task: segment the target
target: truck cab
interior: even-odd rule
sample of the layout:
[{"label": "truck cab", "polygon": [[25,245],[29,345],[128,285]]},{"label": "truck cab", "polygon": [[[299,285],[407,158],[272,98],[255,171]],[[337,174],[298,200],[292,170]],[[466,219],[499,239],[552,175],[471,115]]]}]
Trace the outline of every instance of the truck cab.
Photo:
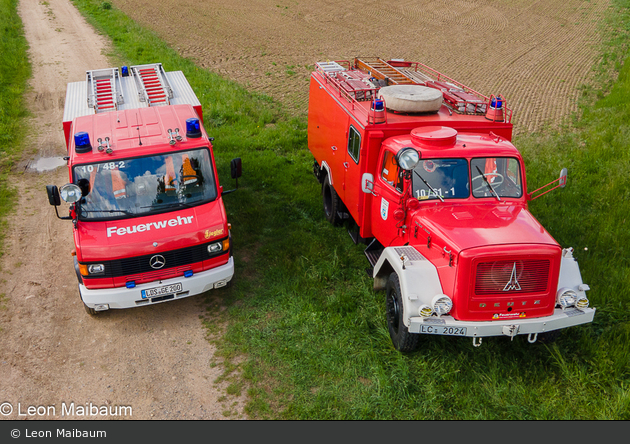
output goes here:
[{"label": "truck cab", "polygon": [[[482,337],[527,335],[530,342],[535,342],[539,336],[548,338],[563,328],[592,321],[596,309],[590,308],[578,267],[570,248],[563,249],[528,210],[528,201],[539,196],[528,193],[523,159],[512,143],[511,113],[502,96],[486,97],[422,64],[378,59],[355,59],[354,65],[344,61],[320,63],[311,77],[309,112],[309,147],[315,158],[314,173],[321,182],[325,215],[333,223],[347,223],[356,242],[365,242],[376,290],[385,290],[388,326],[394,346],[401,351],[414,351],[423,333],[472,337],[474,345],[480,345]],[[565,186],[566,171],[551,185]]]},{"label": "truck cab", "polygon": [[[72,220],[74,244],[73,254],[80,296],[88,313],[153,304],[195,295],[227,285],[234,273],[230,228],[222,198],[224,193],[219,181],[214,160],[212,141],[203,127],[201,106],[182,72],[165,72],[160,64],[122,68],[128,75],[120,76],[118,68],[86,72],[86,82],[76,82],[68,85],[64,118],[68,155],[69,183],[59,189],[53,185],[47,187],[50,203],[56,207],[62,199],[70,203],[70,215],[62,218]],[[234,159],[233,166],[240,176],[240,159]]]}]

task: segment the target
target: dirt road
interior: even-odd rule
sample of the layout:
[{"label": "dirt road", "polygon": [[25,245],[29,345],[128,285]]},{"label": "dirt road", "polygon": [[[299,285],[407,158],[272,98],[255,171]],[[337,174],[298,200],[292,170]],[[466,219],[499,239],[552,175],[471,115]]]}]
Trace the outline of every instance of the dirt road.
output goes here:
[{"label": "dirt road", "polygon": [[[199,317],[206,313],[202,298],[193,298],[137,309],[109,312],[93,318],[84,312],[79,296],[70,253],[72,246],[71,222],[58,220],[47,200],[45,184],[65,184],[69,178],[66,166],[38,173],[31,168],[38,158],[60,157],[66,153],[61,123],[67,82],[84,80],[86,69],[105,68],[111,65],[103,54],[109,43],[92,30],[68,0],[20,0],[20,14],[24,23],[34,72],[28,101],[34,117],[27,124],[33,129],[24,152],[32,161],[20,167],[23,173],[13,175],[16,197],[15,214],[10,219],[0,277],[0,375],[0,419],[98,419],[102,418],[149,419],[205,419],[242,418],[243,399],[225,394],[226,383],[215,384],[222,371],[221,365],[215,365],[214,348],[206,339],[206,331]],[[30,406],[41,407],[34,416],[27,415]],[[97,407],[99,414],[92,417],[93,406]],[[107,408],[107,416],[102,416],[102,407]]]}]

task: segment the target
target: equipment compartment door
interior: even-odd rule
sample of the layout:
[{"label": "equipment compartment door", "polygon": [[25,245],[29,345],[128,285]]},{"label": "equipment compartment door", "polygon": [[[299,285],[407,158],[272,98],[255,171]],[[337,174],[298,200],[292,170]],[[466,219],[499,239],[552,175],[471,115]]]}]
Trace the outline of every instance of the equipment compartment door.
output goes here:
[{"label": "equipment compartment door", "polygon": [[344,177],[342,189],[338,190],[348,210],[356,222],[359,221],[359,199],[361,187],[360,186],[361,175],[360,166],[360,152],[362,137],[358,130],[351,124],[348,129],[348,138],[346,148],[345,159],[343,164],[344,170]]}]

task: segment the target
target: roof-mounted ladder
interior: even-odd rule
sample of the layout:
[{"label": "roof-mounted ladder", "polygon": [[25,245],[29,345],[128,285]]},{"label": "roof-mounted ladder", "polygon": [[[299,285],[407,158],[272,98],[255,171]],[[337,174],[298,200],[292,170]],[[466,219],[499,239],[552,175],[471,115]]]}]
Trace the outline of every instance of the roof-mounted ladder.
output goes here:
[{"label": "roof-mounted ladder", "polygon": [[98,113],[115,110],[124,102],[118,68],[112,68],[108,69],[86,71],[88,107],[93,108],[95,113]]},{"label": "roof-mounted ladder", "polygon": [[355,58],[355,66],[358,68],[368,72],[374,78],[386,80],[388,85],[409,84],[417,84],[418,82],[410,77],[402,73],[397,69],[380,58],[365,58],[361,59]]},{"label": "roof-mounted ladder", "polygon": [[152,64],[132,66],[131,71],[132,75],[136,81],[140,101],[145,103],[149,106],[169,105],[170,101],[169,99],[173,98],[173,91],[167,79],[161,63]]}]

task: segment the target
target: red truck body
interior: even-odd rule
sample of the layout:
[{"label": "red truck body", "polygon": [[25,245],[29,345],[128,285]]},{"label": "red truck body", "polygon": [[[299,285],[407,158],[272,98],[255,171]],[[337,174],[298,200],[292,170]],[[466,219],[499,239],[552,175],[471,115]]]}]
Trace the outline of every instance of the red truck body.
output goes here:
[{"label": "red truck body", "polygon": [[[311,77],[308,120],[308,146],[315,159],[314,172],[322,184],[326,217],[332,223],[348,222],[355,241],[367,243],[366,255],[372,266],[376,289],[386,289],[389,330],[396,348],[408,352],[417,346],[419,333],[470,336],[477,346],[483,336],[528,334],[533,343],[539,333],[548,336],[554,330],[591,321],[595,310],[589,307],[579,270],[569,248],[564,251],[528,210],[527,184],[523,159],[512,143],[512,113],[502,96],[487,97],[420,63],[358,58],[352,63],[344,61],[318,63]],[[404,167],[405,158],[414,158],[414,166]],[[559,180],[564,187],[566,175]]]},{"label": "red truck body", "polygon": [[[124,68],[122,77],[117,68],[86,72],[86,81],[68,84],[63,126],[68,148],[69,185],[61,188],[61,197],[72,203],[69,218],[74,221],[75,266],[82,301],[90,314],[114,308],[129,308],[190,296],[227,285],[234,273],[230,232],[213,154],[212,139],[205,132],[200,104],[182,72],[164,72],[161,63]],[[48,186],[50,204],[59,205],[57,187]]]}]

